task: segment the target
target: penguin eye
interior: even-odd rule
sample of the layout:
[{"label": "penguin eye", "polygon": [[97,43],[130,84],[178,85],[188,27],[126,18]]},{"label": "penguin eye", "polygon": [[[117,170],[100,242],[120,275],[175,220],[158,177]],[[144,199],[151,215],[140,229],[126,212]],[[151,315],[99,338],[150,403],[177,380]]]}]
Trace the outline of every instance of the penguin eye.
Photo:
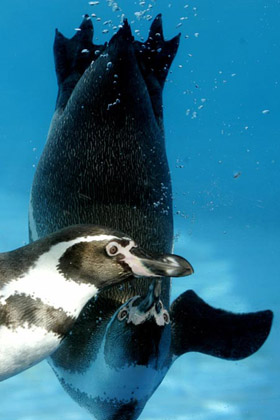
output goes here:
[{"label": "penguin eye", "polygon": [[122,321],[127,317],[128,313],[129,312],[125,309],[122,309],[118,314],[118,318],[121,322]]},{"label": "penguin eye", "polygon": [[115,242],[111,242],[113,243],[109,243],[106,247],[107,254],[110,256],[116,256],[114,255],[118,254],[119,250],[119,245]]},{"label": "penguin eye", "polygon": [[169,324],[170,322],[170,317],[167,311],[164,311],[163,313],[163,317],[165,324]]}]

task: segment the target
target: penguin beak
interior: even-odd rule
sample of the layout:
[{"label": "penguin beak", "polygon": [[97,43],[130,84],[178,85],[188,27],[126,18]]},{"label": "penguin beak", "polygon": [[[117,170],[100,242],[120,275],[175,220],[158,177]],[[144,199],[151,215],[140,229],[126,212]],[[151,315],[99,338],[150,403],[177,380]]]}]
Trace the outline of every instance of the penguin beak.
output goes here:
[{"label": "penguin beak", "polygon": [[185,259],[179,256],[170,254],[160,255],[153,255],[149,254],[141,248],[137,247],[130,248],[130,253],[124,257],[124,262],[129,265],[134,275],[138,277],[141,277],[145,276],[150,277],[180,277],[187,276],[193,273],[194,271],[190,263]]},{"label": "penguin beak", "polygon": [[155,304],[159,302],[161,291],[161,280],[156,280],[156,278],[150,286],[147,294],[143,300],[142,300],[138,306],[139,311],[145,313],[149,311]]}]

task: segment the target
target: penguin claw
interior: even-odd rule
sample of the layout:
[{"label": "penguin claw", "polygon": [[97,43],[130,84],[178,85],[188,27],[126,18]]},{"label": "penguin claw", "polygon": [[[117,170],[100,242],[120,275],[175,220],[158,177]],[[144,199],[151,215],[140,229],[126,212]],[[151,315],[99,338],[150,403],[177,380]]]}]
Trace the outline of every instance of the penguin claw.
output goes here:
[{"label": "penguin claw", "polygon": [[179,34],[172,38],[171,40],[167,41],[167,43],[169,46],[170,51],[174,51],[176,49],[175,55],[176,54],[179,44],[181,36],[181,33],[179,33]]},{"label": "penguin claw", "polygon": [[120,28],[117,33],[113,36],[109,42],[110,47],[116,40],[128,41],[133,42],[134,40],[134,38],[131,31],[131,28],[128,22],[127,18],[124,18],[122,26]]},{"label": "penguin claw", "polygon": [[67,39],[58,29],[57,27],[55,30],[55,41],[60,40],[65,40]]},{"label": "penguin claw", "polygon": [[90,20],[89,15],[86,14],[81,24],[78,29],[79,29],[76,33],[72,38],[73,39],[74,38],[78,39],[82,42],[92,42],[93,38],[93,25],[91,19]]},{"label": "penguin claw", "polygon": [[162,13],[158,14],[152,23],[150,29],[149,34],[149,38],[153,39],[155,38],[159,39],[163,41],[164,39],[163,35],[162,18]]}]

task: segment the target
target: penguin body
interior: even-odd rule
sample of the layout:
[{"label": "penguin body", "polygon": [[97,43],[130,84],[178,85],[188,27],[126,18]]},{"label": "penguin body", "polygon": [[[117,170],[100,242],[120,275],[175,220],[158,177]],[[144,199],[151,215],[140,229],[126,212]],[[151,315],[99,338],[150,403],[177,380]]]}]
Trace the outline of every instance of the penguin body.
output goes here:
[{"label": "penguin body", "polygon": [[[173,226],[171,182],[165,148],[163,124],[162,92],[167,74],[178,48],[179,35],[167,42],[163,36],[162,23],[160,14],[153,22],[146,42],[134,41],[127,21],[105,46],[97,46],[92,43],[93,29],[91,21],[86,17],[74,37],[67,39],[57,31],[54,48],[58,84],[59,88],[57,102],[46,145],[37,168],[32,188],[29,216],[30,241],[62,228],[77,223],[91,223],[114,227],[131,235],[135,240],[154,252],[170,253],[173,245]],[[153,278],[143,278],[102,291],[95,300],[91,299],[82,311],[71,331],[51,358],[51,364],[62,385],[74,400],[91,412],[97,420],[135,420],[175,359],[188,351],[196,351],[231,360],[236,360],[249,356],[259,349],[268,336],[273,316],[269,310],[250,314],[234,314],[210,307],[191,291],[185,292],[169,307],[170,279],[164,279],[159,297],[170,316],[170,324],[159,325],[155,320],[156,304],[138,318],[134,305],[129,311],[135,323],[118,321],[118,314],[123,305],[130,304],[135,297],[146,300]]]},{"label": "penguin body", "polygon": [[[63,360],[63,351],[58,350],[51,359],[50,363],[66,392],[81,406],[88,410],[96,420],[137,420],[149,399],[161,383],[172,365],[180,355],[193,351],[229,360],[239,360],[249,356],[259,349],[268,336],[272,321],[272,312],[268,310],[253,313],[237,314],[214,308],[207,304],[190,289],[176,299],[168,312],[160,298],[160,289],[157,285],[159,280],[155,280],[146,296],[136,296],[130,299],[113,314],[104,332],[102,341],[97,353],[94,352],[94,336],[90,342],[93,356],[85,361],[82,355],[71,359],[72,363],[70,369],[68,361]],[[77,327],[71,336],[71,342],[77,341]]]},{"label": "penguin body", "polygon": [[[72,366],[72,370],[54,368],[66,391],[82,406],[88,409],[95,419],[117,419],[122,420],[136,418],[140,415],[147,401],[162,381],[171,364],[169,350],[170,346],[171,330],[169,313],[164,307],[160,297],[160,282],[156,279],[151,285],[146,296],[135,296],[120,307],[112,317],[106,328],[101,345],[96,358],[82,369]],[[143,337],[145,337],[145,341],[143,345]]]},{"label": "penguin body", "polygon": [[[121,233],[110,229],[93,226],[77,226],[67,228],[24,247],[0,255],[0,380],[6,379],[34,365],[55,351],[76,320],[85,304],[101,290],[122,282],[132,276],[160,276],[164,270],[173,270],[175,275],[186,275],[188,270],[188,263],[182,258],[175,256],[158,256],[153,258],[137,246],[133,240]],[[189,274],[193,271],[189,265]]]}]

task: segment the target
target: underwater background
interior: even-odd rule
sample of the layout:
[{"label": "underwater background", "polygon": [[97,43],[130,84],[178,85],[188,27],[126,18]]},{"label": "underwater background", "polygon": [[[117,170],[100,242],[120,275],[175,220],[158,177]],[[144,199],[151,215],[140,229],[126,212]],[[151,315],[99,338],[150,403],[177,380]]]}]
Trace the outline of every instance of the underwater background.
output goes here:
[{"label": "underwater background", "polygon": [[[280,1],[276,0],[200,0],[144,0],[102,0],[91,6],[87,0],[14,0],[2,1],[0,19],[0,95],[0,251],[7,251],[28,243],[27,218],[30,189],[36,166],[44,146],[56,99],[57,89],[52,50],[55,27],[68,37],[73,36],[85,13],[94,14],[95,41],[102,43],[109,40],[125,15],[129,19],[135,39],[147,38],[151,19],[162,12],[165,38],[169,39],[181,32],[181,42],[164,90],[164,112],[166,143],[173,183],[175,234],[175,252],[187,257],[196,270],[193,276],[173,281],[172,300],[187,289],[192,289],[209,304],[236,312],[272,309],[275,315],[272,331],[264,346],[250,358],[237,362],[231,362],[196,353],[187,354],[176,361],[140,416],[140,420],[280,420],[279,310],[280,306],[280,198],[280,36],[279,23]],[[0,418],[4,420],[91,420],[90,415],[71,400],[59,384],[47,363],[43,362],[31,369],[0,384]]]}]

